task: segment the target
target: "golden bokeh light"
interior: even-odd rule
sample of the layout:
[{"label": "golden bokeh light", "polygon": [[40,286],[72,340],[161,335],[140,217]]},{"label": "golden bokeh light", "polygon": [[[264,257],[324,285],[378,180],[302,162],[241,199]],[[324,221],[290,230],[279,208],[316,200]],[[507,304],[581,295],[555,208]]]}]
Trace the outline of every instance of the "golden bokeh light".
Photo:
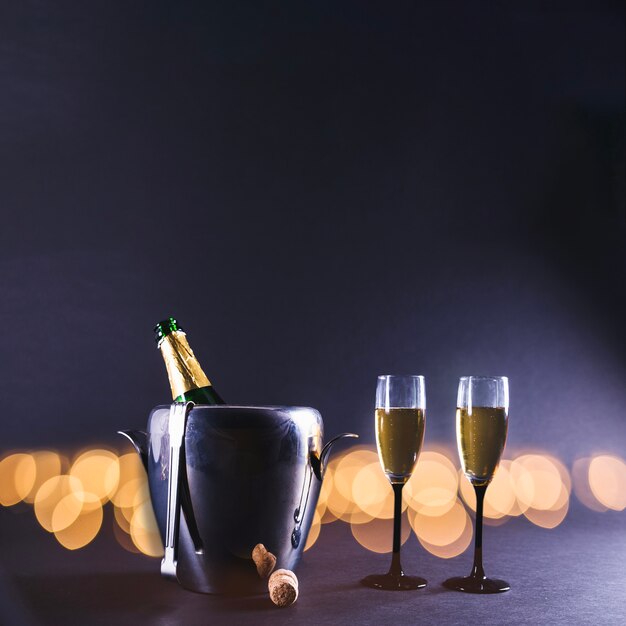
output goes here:
[{"label": "golden bokeh light", "polygon": [[354,524],[368,523],[373,517],[358,507],[352,497],[352,486],[357,475],[364,466],[370,462],[374,452],[370,449],[359,446],[350,449],[342,455],[330,462],[329,467],[332,483],[327,495],[326,505],[329,512],[336,518]]},{"label": "golden bokeh light", "polygon": [[496,527],[501,526],[508,522],[511,518],[510,516],[492,517],[488,517],[484,516],[483,521],[486,526]]},{"label": "golden bokeh light", "polygon": [[[527,453],[517,457],[513,461],[503,460],[486,492],[484,504],[485,523],[492,525],[499,525],[506,522],[509,517],[524,514],[533,524],[546,528],[554,528],[562,522],[569,508],[569,495],[571,487],[571,479],[568,471],[561,461],[548,454]],[[476,504],[475,492],[469,481],[460,479],[460,493],[470,509],[475,510]]]},{"label": "golden bokeh light", "polygon": [[609,509],[598,501],[592,491],[589,482],[589,468],[592,458],[590,457],[583,457],[578,459],[573,463],[572,470],[572,475],[573,489],[576,496],[583,505],[592,510],[598,512],[604,512]]},{"label": "golden bokeh light", "polygon": [[346,499],[352,499],[352,485],[355,477],[360,470],[365,466],[379,459],[376,454],[372,449],[356,446],[349,449],[339,458],[333,472],[335,489]]},{"label": "golden bokeh light", "polygon": [[378,458],[375,452],[371,449],[358,446],[349,449],[339,458],[334,472],[334,486],[345,498],[352,499],[352,485],[356,475],[365,466],[374,462],[378,462]]},{"label": "golden bokeh light", "polygon": [[[531,474],[533,489],[520,489],[515,492],[521,505],[538,510],[555,510],[559,508],[558,502],[562,497],[563,488],[569,493],[570,482],[569,475],[563,465],[554,458],[545,454],[524,454],[514,460],[511,467],[516,467],[512,475],[519,471],[516,466],[520,466]],[[532,497],[528,497],[532,492]]]},{"label": "golden bokeh light", "polygon": [[0,504],[4,506],[12,506],[25,499],[31,490],[35,481],[36,475],[36,465],[32,455],[24,453],[15,453],[7,456],[0,461]]},{"label": "golden bokeh light", "polygon": [[458,473],[459,479],[458,486],[459,484],[459,493],[465,503],[472,511],[476,511],[476,499],[474,487],[472,485],[466,477],[461,468]]},{"label": "golden bokeh light", "polygon": [[[351,532],[358,543],[370,551],[378,553],[387,553],[392,551],[393,533],[393,519],[374,519],[364,524],[351,524]],[[404,544],[410,536],[411,528],[406,515],[403,515],[401,526],[401,543]]]},{"label": "golden bokeh light", "polygon": [[310,549],[314,545],[318,538],[320,534],[321,530],[321,519],[319,513],[316,511],[313,518],[307,539],[304,549],[305,552]]},{"label": "golden bokeh light", "polygon": [[350,501],[350,500],[342,495],[335,486],[334,481],[329,492],[326,504],[326,510],[324,514],[324,518],[332,516],[331,520],[342,519],[349,520],[351,514],[355,509],[354,505]]},{"label": "golden bokeh light", "polygon": [[144,478],[143,480],[140,480],[140,484],[134,495],[132,502],[132,506],[135,508],[139,507],[142,504],[150,501],[150,497],[148,481]]},{"label": "golden bokeh light", "polygon": [[333,471],[330,466],[326,467],[317,502],[316,509],[320,517],[322,523],[328,523],[324,521],[325,514],[327,510],[327,503],[329,495],[333,487]]},{"label": "golden bokeh light", "polygon": [[128,526],[128,533],[123,530],[118,523],[117,518],[113,520],[112,527],[114,536],[117,541],[121,547],[127,551],[135,554],[139,554],[140,552],[134,544],[129,534],[130,530],[130,526]]},{"label": "golden bokeh light", "polygon": [[[571,478],[567,469],[560,460],[551,455],[544,453],[540,454],[525,454],[516,458],[511,469],[519,473],[521,467],[528,471],[532,479],[533,489],[517,489],[518,500],[521,506],[527,507],[523,512],[524,516],[535,525],[548,529],[556,528],[565,518],[569,509],[569,499],[571,488]],[[524,497],[532,492],[533,496],[529,500]]]},{"label": "golden bokeh light", "polygon": [[133,485],[138,488],[147,481],[147,477],[139,455],[134,452],[122,455],[118,458],[119,474],[118,486],[115,492],[111,496],[111,500],[115,505],[123,507],[132,507],[134,496],[133,488],[128,488],[128,483],[135,481]]},{"label": "golden bokeh light", "polygon": [[54,532],[53,519],[54,512],[58,504],[67,496],[83,492],[82,482],[75,477],[67,475],[59,475],[51,478],[41,485],[35,496],[34,505],[34,509],[36,517],[41,526],[49,532]]},{"label": "golden bokeh light", "polygon": [[[119,508],[119,511],[121,511],[122,515],[126,520],[128,524],[129,528],[130,528],[130,523],[132,519],[132,517],[135,511],[135,507],[133,506],[129,506],[131,507],[123,507]],[[128,531],[130,534],[130,530]]]},{"label": "golden bokeh light", "polygon": [[33,503],[37,492],[41,485],[52,477],[57,476],[63,473],[65,459],[56,452],[46,450],[32,452],[32,457],[35,463],[36,470],[34,482],[28,494],[23,500],[29,503]]},{"label": "golden bokeh light", "polygon": [[130,525],[130,535],[135,546],[143,553],[149,556],[160,557],[164,554],[163,544],[161,539],[152,507],[150,502],[145,502],[135,509]]},{"label": "golden bokeh light", "polygon": [[445,513],[437,517],[410,510],[408,515],[410,524],[418,539],[432,546],[444,546],[452,544],[462,536],[468,522],[468,514],[460,501],[456,497],[452,507]]},{"label": "golden bokeh light", "polygon": [[321,516],[321,523],[323,524],[327,524],[332,523],[340,520],[327,508]]},{"label": "golden bokeh light", "polygon": [[83,509],[83,501],[81,497],[83,494],[71,492],[60,499],[52,511],[50,526],[53,532],[59,532],[72,525],[79,517]]},{"label": "golden bokeh light", "polygon": [[[483,513],[485,522],[495,525],[499,525],[506,522],[509,514],[501,512],[506,508],[510,511],[517,511],[514,488],[510,481],[510,475],[507,471],[503,472],[503,476],[496,482],[496,478],[500,472],[499,467],[495,476],[486,492],[483,504]],[[476,496],[474,487],[460,469],[459,474],[459,492],[464,502],[472,511],[476,511]],[[493,495],[491,493],[493,483],[496,483],[496,488]]]},{"label": "golden bokeh light", "polygon": [[555,508],[544,510],[529,508],[524,512],[524,516],[535,525],[548,529],[552,529],[558,526],[563,521],[567,514],[569,507],[569,495],[565,489],[562,491],[563,503],[560,507],[555,502]]},{"label": "golden bokeh light", "polygon": [[485,494],[484,511],[485,516],[489,518],[496,519],[511,515],[514,510],[517,510],[516,503],[516,496],[512,477],[510,471],[511,462],[507,460],[503,460],[500,464]]},{"label": "golden bokeh light", "polygon": [[424,451],[420,456],[414,471],[403,490],[403,498],[406,504],[414,511],[426,516],[438,517],[445,514],[454,507],[457,497],[458,482],[457,471],[454,465],[448,457],[441,453],[433,451]]},{"label": "golden bokeh light", "polygon": [[389,518],[393,517],[393,490],[389,481],[383,471],[379,462],[375,461],[367,464],[359,469],[352,483],[352,500],[358,508],[372,518],[376,517],[381,518]]},{"label": "golden bokeh light", "polygon": [[[485,494],[483,509],[483,513],[486,520],[500,520],[504,523],[506,517],[521,512],[517,505],[515,487],[511,472],[511,461],[502,460]],[[476,511],[476,497],[474,488],[462,471],[459,471],[459,484],[461,496],[471,510]]]},{"label": "golden bokeh light", "polygon": [[556,457],[548,454],[548,457],[551,461],[557,468],[561,476],[562,482],[568,493],[571,493],[572,487],[572,481],[570,473],[564,463]]},{"label": "golden bokeh light", "polygon": [[54,532],[55,537],[59,543],[69,550],[75,550],[83,547],[90,543],[97,535],[101,527],[103,518],[103,510],[99,498],[92,496],[89,502],[89,506],[80,514],[72,524],[62,529]]},{"label": "golden bokeh light", "polygon": [[[430,543],[424,538],[430,535],[428,531],[423,535],[415,533],[421,545],[429,552],[435,556],[446,559],[455,557],[463,553],[470,546],[473,535],[473,527],[471,519],[467,511],[457,498],[453,507],[450,511],[443,515],[442,524],[444,530],[435,529],[430,531],[437,537],[439,537],[438,543]],[[458,533],[458,528],[463,525],[461,533],[454,539],[440,546],[445,537],[445,528],[449,528],[449,532],[448,539]],[[420,521],[426,521],[427,517],[422,515]],[[438,522],[440,518],[436,518]]]},{"label": "golden bokeh light", "polygon": [[114,519],[117,525],[121,530],[127,534],[130,534],[130,523],[134,509],[130,508],[126,509],[121,508],[114,505],[113,507],[114,515]]},{"label": "golden bokeh light", "polygon": [[146,482],[145,478],[134,478],[124,483],[112,496],[112,502],[117,506],[123,509],[133,509],[135,501],[144,488]]},{"label": "golden bokeh light", "polygon": [[589,484],[591,491],[599,503],[609,509],[620,511],[626,509],[626,464],[623,459],[616,456],[608,455],[597,455],[590,462],[588,470],[588,474]]},{"label": "golden bokeh light", "polygon": [[524,513],[530,506],[535,496],[535,487],[533,475],[522,463],[517,463],[514,459],[508,466],[509,473],[512,481],[515,497],[515,504],[510,514],[516,516]]},{"label": "golden bokeh light", "polygon": [[110,499],[118,486],[120,475],[120,465],[117,455],[105,449],[92,449],[81,454],[73,463],[69,474],[79,479],[83,485],[85,491],[95,495],[104,503]]},{"label": "golden bokeh light", "polygon": [[[0,505],[11,506],[23,501],[33,504],[36,518],[44,529],[54,534],[61,545],[72,550],[85,546],[97,536],[103,522],[103,506],[111,500],[114,537],[124,549],[156,557],[163,556],[163,547],[151,504],[147,477],[139,456],[134,452],[118,456],[114,451],[95,447],[79,454],[71,465],[66,458],[51,450],[10,453],[0,460]],[[604,454],[576,459],[570,473],[561,460],[550,454],[527,451],[512,460],[502,460],[484,498],[485,524],[500,525],[512,517],[524,515],[532,524],[549,529],[557,527],[569,512],[571,489],[583,504],[594,511],[626,510],[626,461],[617,455]],[[357,445],[332,458],[326,469],[304,550],[309,551],[318,541],[322,525],[338,521],[348,522],[355,540],[366,549],[378,553],[390,552],[392,548],[394,492],[380,465],[375,446]],[[422,546],[433,555],[447,559],[463,553],[470,545],[473,534],[472,520],[463,502],[474,511],[476,502],[474,489],[450,457],[450,451],[442,447],[422,452],[413,474],[403,489],[402,544],[408,539],[412,528]]]}]

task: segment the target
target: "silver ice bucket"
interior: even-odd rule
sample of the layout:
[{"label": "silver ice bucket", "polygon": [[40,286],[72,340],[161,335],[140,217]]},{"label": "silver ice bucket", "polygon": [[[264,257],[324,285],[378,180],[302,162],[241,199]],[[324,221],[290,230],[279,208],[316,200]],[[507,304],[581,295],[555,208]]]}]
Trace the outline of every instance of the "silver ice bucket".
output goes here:
[{"label": "silver ice bucket", "polygon": [[276,568],[295,569],[302,555],[317,502],[327,459],[332,443],[343,437],[357,437],[351,434],[341,434],[323,446],[323,422],[320,413],[312,408],[283,406],[265,407],[228,406],[210,406],[177,403],[154,408],[149,416],[148,431],[122,431],[131,441],[141,456],[148,475],[151,500],[165,549],[161,570],[164,576],[176,579],[188,590],[206,593],[253,593],[263,591],[267,583],[259,578],[251,554],[255,545],[261,543],[277,557]]}]

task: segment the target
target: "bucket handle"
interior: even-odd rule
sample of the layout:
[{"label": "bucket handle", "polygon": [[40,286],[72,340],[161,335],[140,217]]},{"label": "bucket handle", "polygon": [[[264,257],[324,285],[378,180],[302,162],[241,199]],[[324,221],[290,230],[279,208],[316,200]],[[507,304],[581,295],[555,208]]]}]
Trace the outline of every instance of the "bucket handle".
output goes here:
[{"label": "bucket handle", "polygon": [[183,444],[188,414],[194,406],[193,402],[180,403],[176,402],[171,405],[168,425],[169,441],[169,466],[167,510],[164,555],[161,564],[161,573],[164,577],[177,580],[177,562],[180,515],[180,472],[184,459],[184,449]]}]

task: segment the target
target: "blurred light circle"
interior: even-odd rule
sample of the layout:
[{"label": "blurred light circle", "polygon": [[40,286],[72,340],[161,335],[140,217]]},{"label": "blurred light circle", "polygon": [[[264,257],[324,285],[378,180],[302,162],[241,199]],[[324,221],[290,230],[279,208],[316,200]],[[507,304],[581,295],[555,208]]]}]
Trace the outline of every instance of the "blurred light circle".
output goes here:
[{"label": "blurred light circle", "polygon": [[572,483],[571,476],[567,468],[563,462],[555,456],[551,455],[545,455],[555,466],[559,472],[563,484],[568,493],[571,493],[572,487]]},{"label": "blurred light circle", "polygon": [[34,459],[30,454],[22,453],[16,453],[7,456],[0,461],[0,503],[4,506],[12,506],[25,499],[31,490],[36,478],[36,465]]},{"label": "blurred light circle", "polygon": [[164,554],[163,545],[151,505],[149,502],[145,502],[136,509],[133,515],[130,525],[130,535],[135,546],[143,553],[149,556],[160,557]]},{"label": "blurred light circle", "polygon": [[117,525],[121,530],[127,534],[130,534],[130,523],[134,509],[123,509],[114,505],[113,507],[114,515],[114,520]]},{"label": "blurred light circle", "polygon": [[522,464],[513,460],[508,467],[516,498],[516,502],[510,514],[513,515],[520,515],[529,508],[535,496],[535,485],[533,476],[529,470]]},{"label": "blurred light circle", "polygon": [[390,483],[387,477],[384,473],[378,461],[369,463],[361,468],[356,475],[352,484],[352,498],[355,504],[364,512],[372,517],[393,517],[393,491]]},{"label": "blurred light circle", "polygon": [[334,517],[349,523],[359,524],[369,522],[373,517],[360,509],[354,502],[351,494],[354,478],[361,469],[367,458],[371,458],[372,451],[361,448],[353,449],[332,461],[329,466],[332,484],[328,492],[326,504],[328,510]]},{"label": "blurred light circle", "polygon": [[490,517],[484,516],[483,521],[486,526],[496,527],[501,526],[508,522],[511,518],[509,516],[506,515],[498,517]]},{"label": "blurred light circle", "polygon": [[145,488],[146,482],[145,477],[130,479],[118,488],[118,489],[112,497],[112,502],[117,506],[124,509],[132,509],[136,500]]},{"label": "blurred light circle", "polygon": [[62,497],[53,509],[50,523],[52,532],[60,531],[70,526],[78,518],[82,511],[83,507],[83,502],[77,494],[73,492]]},{"label": "blurred light circle", "polygon": [[148,482],[146,479],[140,479],[132,499],[132,506],[136,508],[145,502],[150,502],[150,496]]},{"label": "blurred light circle", "polygon": [[[112,502],[118,506],[127,507],[132,506],[132,501],[136,489],[140,482],[136,482],[132,488],[128,490],[124,490],[125,486],[132,481],[147,481],[147,477],[140,458],[137,453],[133,452],[127,454],[121,455],[118,460],[119,468],[119,477],[117,489],[112,493],[110,498]],[[120,502],[120,493],[122,493],[121,499],[125,502]]]},{"label": "blurred light circle", "polygon": [[372,450],[360,448],[361,449],[352,449],[346,453],[337,465],[334,474],[334,482],[337,490],[345,499],[352,500],[352,487],[354,479],[361,469],[373,462],[377,462],[377,455]]},{"label": "blurred light circle", "polygon": [[412,528],[419,539],[433,546],[444,546],[452,544],[461,537],[467,524],[468,514],[460,501],[456,497],[453,506],[445,513],[437,517],[423,514],[409,510],[409,520]]},{"label": "blurred light circle", "polygon": [[95,510],[101,507],[100,498],[94,494],[89,493],[82,491],[74,491],[61,498],[54,508],[51,520],[52,531],[56,533],[67,528],[73,524],[79,516]]},{"label": "blurred light circle", "polygon": [[347,499],[336,489],[335,480],[336,469],[342,457],[338,456],[330,461],[327,467],[322,486],[326,508],[326,512],[330,513],[336,519],[345,512],[348,507]]},{"label": "blurred light circle", "polygon": [[327,513],[332,515],[336,519],[341,519],[345,518],[348,519],[353,510],[353,504],[346,498],[333,486],[329,494],[327,502],[327,508],[325,514],[325,518]]},{"label": "blurred light circle", "polygon": [[113,533],[118,543],[127,551],[135,554],[139,554],[140,552],[136,547],[132,541],[131,537],[129,535],[130,529],[130,525],[128,532],[127,532],[121,528],[116,518],[115,518],[112,525]]},{"label": "blurred light circle", "polygon": [[321,528],[321,520],[320,516],[316,510],[314,515],[305,546],[304,551],[308,550],[314,545],[318,538],[320,534]]},{"label": "blurred light circle", "polygon": [[321,523],[326,523],[322,520],[327,509],[327,505],[329,494],[332,490],[333,486],[333,469],[328,465],[324,474],[320,490],[316,507],[316,511],[320,514]]},{"label": "blurred light circle", "polygon": [[610,509],[620,511],[626,509],[626,463],[620,458],[610,455],[599,455],[591,459],[588,470],[589,484],[593,494],[600,504]]},{"label": "blurred light circle", "polygon": [[465,475],[462,469],[460,469],[458,474],[459,476],[459,492],[463,500],[466,504],[472,511],[476,511],[476,499],[475,492],[474,488]]},{"label": "blurred light circle", "polygon": [[89,501],[89,506],[83,511],[71,525],[63,529],[54,532],[56,540],[66,548],[72,550],[78,549],[83,547],[92,541],[97,535],[101,527],[103,518],[103,510],[99,498],[93,495]]},{"label": "blurred light circle", "polygon": [[510,471],[509,470],[511,462],[506,460],[502,460],[485,494],[484,507],[484,515],[488,518],[497,519],[509,515],[515,509],[516,501],[516,495]]},{"label": "blurred light circle", "polygon": [[128,531],[130,534],[130,523],[134,514],[135,510],[134,505],[129,507],[116,507],[127,522],[129,530]]},{"label": "blurred light circle", "polygon": [[460,536],[449,544],[443,545],[437,545],[429,543],[419,536],[418,539],[421,545],[429,552],[435,556],[446,559],[455,557],[466,551],[472,540],[473,534],[473,528],[471,519],[464,507],[462,507],[465,514],[465,526]]},{"label": "blurred light circle", "polygon": [[[528,471],[532,477],[533,485],[533,492],[532,499],[528,501],[521,500],[523,505],[537,510],[551,510],[556,504],[561,494],[561,491],[565,484],[561,473],[561,469],[557,463],[547,455],[541,454],[526,454],[516,458],[513,462],[513,466],[520,465]],[[518,499],[523,492],[524,497],[528,491],[517,491]]]},{"label": "blurred light circle", "polygon": [[578,458],[573,464],[572,469],[572,477],[574,493],[580,502],[588,508],[597,512],[604,512],[609,509],[598,501],[592,491],[589,482],[589,468],[592,459],[589,457]]},{"label": "blurred light circle", "polygon": [[[378,553],[387,553],[392,551],[393,545],[393,519],[374,519],[364,524],[351,524],[351,532],[358,543],[368,550]],[[410,535],[411,528],[405,514],[403,514],[401,524],[401,543],[405,544]]]},{"label": "blurred light circle", "polygon": [[110,499],[118,486],[120,475],[120,467],[118,457],[112,452],[102,449],[94,449],[83,453],[75,460],[70,471],[70,475],[74,476],[80,480],[85,490],[98,496],[103,503]]},{"label": "blurred light circle", "polygon": [[54,532],[53,519],[53,515],[57,506],[62,499],[69,495],[83,492],[82,483],[76,477],[67,475],[59,475],[51,478],[41,485],[35,496],[34,503],[34,509],[37,520],[43,528],[50,532]]},{"label": "blurred light circle", "polygon": [[351,501],[349,508],[338,518],[346,523],[355,524],[362,524],[367,523],[373,519],[373,517],[367,513],[361,510]]},{"label": "blurred light circle", "polygon": [[565,481],[561,483],[561,488],[558,496],[556,500],[549,509],[537,509],[530,506],[523,514],[534,524],[541,527],[549,529],[557,527],[564,519],[569,509],[569,498],[570,492],[568,487],[570,483]]},{"label": "blurred light circle", "polygon": [[49,479],[62,473],[63,459],[57,452],[46,450],[32,452],[32,457],[35,463],[36,469],[36,473],[34,482],[28,494],[24,499],[26,502],[33,503],[36,493],[41,485]]},{"label": "blurred light circle", "polygon": [[551,529],[557,527],[563,521],[567,514],[569,506],[569,495],[565,489],[562,491],[564,503],[558,508],[543,510],[531,508],[527,509],[524,514],[533,524],[547,529]]},{"label": "blurred light circle", "polygon": [[[511,479],[510,473],[506,466],[503,469],[501,462],[492,481],[487,488],[483,504],[483,511],[484,519],[493,521],[503,519],[508,515],[519,510],[516,504],[515,491]],[[476,495],[474,487],[465,476],[461,470],[459,479],[460,493],[463,500],[472,511],[476,511]],[[492,489],[495,483],[495,487],[492,491]],[[500,478],[496,477],[500,474]]]},{"label": "blurred light circle", "polygon": [[457,470],[451,461],[443,454],[432,451],[424,451],[420,456],[414,471],[403,490],[403,498],[407,505],[413,510],[423,515],[440,516],[446,513],[454,507],[457,498],[458,482]]}]

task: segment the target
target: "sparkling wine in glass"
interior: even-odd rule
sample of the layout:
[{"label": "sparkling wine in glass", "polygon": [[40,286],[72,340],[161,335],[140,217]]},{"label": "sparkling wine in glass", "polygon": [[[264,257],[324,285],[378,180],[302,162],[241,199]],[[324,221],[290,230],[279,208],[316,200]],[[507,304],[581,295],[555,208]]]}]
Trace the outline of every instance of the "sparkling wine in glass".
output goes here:
[{"label": "sparkling wine in glass", "polygon": [[378,453],[382,467],[393,488],[394,494],[394,515],[392,560],[389,572],[385,574],[376,574],[368,576],[361,581],[363,585],[377,589],[392,590],[410,590],[422,588],[427,584],[424,578],[404,575],[400,560],[402,500],[402,490],[412,473],[417,461],[424,437],[426,400],[423,376],[398,376],[386,375],[378,377],[376,395],[375,425]]},{"label": "sparkling wine in glass", "polygon": [[482,539],[483,505],[485,493],[498,467],[507,437],[509,397],[508,379],[504,377],[467,376],[460,379],[458,392],[456,418],[457,440],[460,458],[465,475],[473,486],[476,494],[476,519],[474,559],[472,571],[469,576],[451,578],[442,583],[448,588],[459,591],[481,594],[505,592],[510,589],[509,584],[502,580],[486,578],[482,562]]}]

